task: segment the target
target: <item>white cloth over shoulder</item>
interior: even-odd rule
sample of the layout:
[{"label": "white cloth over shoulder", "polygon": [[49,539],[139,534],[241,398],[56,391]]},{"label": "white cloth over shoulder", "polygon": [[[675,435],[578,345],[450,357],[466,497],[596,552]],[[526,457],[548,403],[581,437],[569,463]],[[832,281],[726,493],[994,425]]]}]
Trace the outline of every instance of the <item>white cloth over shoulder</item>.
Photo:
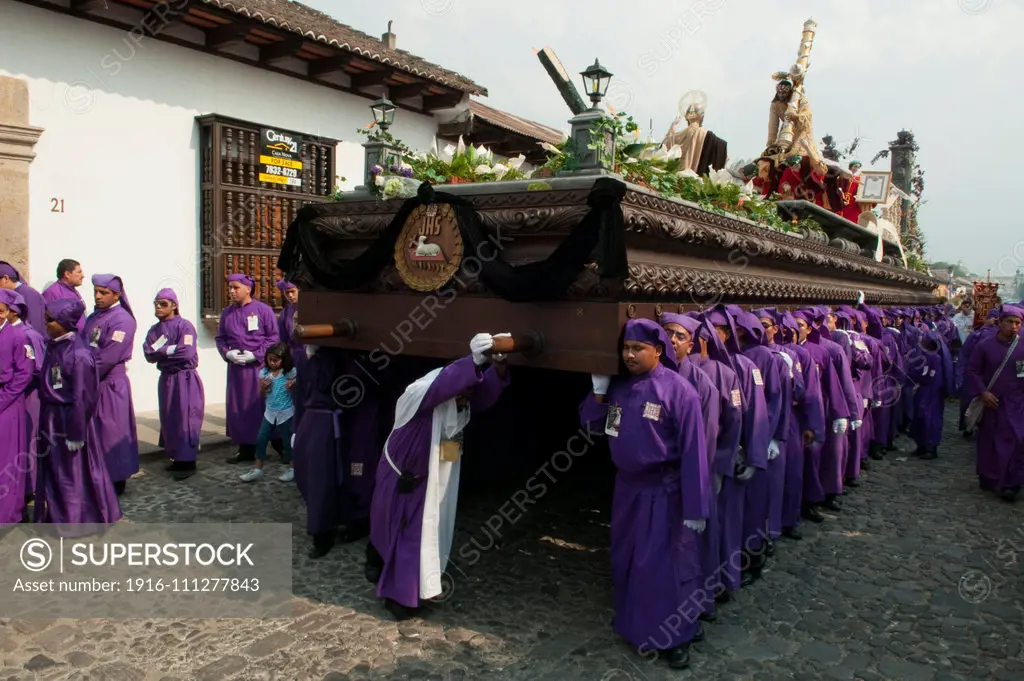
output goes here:
[{"label": "white cloth over shoulder", "polygon": [[[470,409],[457,409],[456,401],[453,397],[433,410],[428,472],[421,530],[420,563],[420,598],[425,600],[442,594],[441,576],[447,564],[453,541],[461,463],[461,457],[456,463],[440,461],[441,440],[453,438],[463,430],[470,420]],[[408,386],[397,402],[394,431],[409,423],[416,414],[428,390],[442,372],[439,367]],[[387,441],[384,448],[385,457],[393,469],[398,470],[390,457]]]}]

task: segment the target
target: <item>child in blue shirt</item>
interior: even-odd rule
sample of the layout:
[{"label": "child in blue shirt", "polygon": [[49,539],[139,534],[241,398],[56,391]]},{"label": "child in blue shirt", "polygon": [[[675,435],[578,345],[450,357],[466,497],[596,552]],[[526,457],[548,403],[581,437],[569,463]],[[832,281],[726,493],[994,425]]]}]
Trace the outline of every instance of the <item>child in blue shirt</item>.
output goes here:
[{"label": "child in blue shirt", "polygon": [[262,479],[267,446],[276,431],[283,444],[282,462],[288,464],[288,470],[278,478],[284,482],[290,482],[294,480],[291,444],[292,422],[295,410],[292,394],[295,387],[297,374],[293,361],[289,345],[285,343],[277,343],[269,348],[265,355],[265,365],[259,372],[261,394],[265,400],[265,409],[264,418],[257,437],[254,468],[241,475],[241,479],[247,483]]}]

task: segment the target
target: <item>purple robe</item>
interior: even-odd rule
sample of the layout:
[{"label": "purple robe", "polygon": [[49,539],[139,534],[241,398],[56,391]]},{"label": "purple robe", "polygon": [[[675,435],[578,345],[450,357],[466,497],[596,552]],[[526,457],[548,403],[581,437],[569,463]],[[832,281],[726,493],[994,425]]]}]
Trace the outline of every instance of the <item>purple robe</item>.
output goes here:
[{"label": "purple robe", "polygon": [[87,446],[104,456],[107,469],[113,482],[125,481],[139,471],[139,458],[137,428],[126,362],[131,361],[137,324],[131,313],[120,303],[105,309],[96,309],[87,319],[81,337],[94,353],[99,380],[95,414],[90,434],[94,439]]},{"label": "purple robe", "polygon": [[884,327],[879,340],[882,354],[881,372],[882,376],[876,385],[875,400],[878,405],[872,408],[873,431],[872,444],[881,447],[888,447],[894,440],[892,416],[897,396],[895,386],[903,373],[902,356],[899,350],[898,331]]},{"label": "purple robe", "polygon": [[[842,494],[846,460],[848,454],[850,441],[848,428],[847,433],[834,433],[831,424],[826,430],[826,439],[822,449],[819,475],[821,486],[826,495],[837,495]],[[833,366],[846,404],[844,419],[853,420],[858,418],[863,407],[854,385],[848,351],[831,339],[820,337],[818,343],[828,354],[829,359]],[[828,333],[827,329],[823,329],[822,334]]]},{"label": "purple robe", "polygon": [[959,397],[959,405],[960,429],[964,429],[963,421],[965,412],[972,398],[969,391],[966,380],[966,373],[973,351],[981,341],[993,336],[998,332],[998,328],[994,326],[984,326],[971,332],[959,350],[959,356],[956,368],[955,382]]},{"label": "purple robe", "polygon": [[34,371],[31,381],[25,390],[25,416],[27,455],[21,469],[25,476],[25,488],[26,496],[34,492],[36,478],[37,440],[39,428],[40,401],[39,396],[39,384],[45,349],[45,341],[40,333],[20,319],[16,325],[11,325],[12,330],[20,335],[19,343],[24,347],[27,355],[32,355]]},{"label": "purple robe", "polygon": [[341,419],[343,413],[335,397],[334,390],[335,381],[344,373],[345,353],[335,348],[321,347],[306,361],[300,371],[296,404],[303,404],[303,416],[297,425],[293,451],[295,480],[307,508],[307,532],[312,535],[334,531],[340,521],[340,487],[344,478],[343,453],[341,449]]},{"label": "purple robe", "polygon": [[27,458],[25,393],[32,381],[35,371],[35,357],[30,347],[26,348],[23,334],[5,321],[0,329],[0,492],[0,525],[21,523],[25,502],[25,475],[28,468]]},{"label": "purple robe", "polygon": [[[41,403],[35,514],[35,521],[62,524],[107,524],[117,522],[122,515],[102,451],[92,448],[96,438],[91,435],[100,383],[95,357],[88,344],[79,337],[71,335],[61,340],[51,340],[47,344],[40,383],[40,399]],[[86,443],[83,448],[75,452],[69,452],[66,445],[67,440]]]},{"label": "purple robe", "polygon": [[414,608],[420,606],[420,552],[427,477],[429,471],[434,409],[468,390],[473,388],[470,404],[471,413],[485,411],[494,405],[508,381],[508,375],[503,379],[491,365],[476,366],[468,355],[445,366],[424,395],[412,420],[392,431],[387,440],[387,446],[393,463],[403,474],[417,477],[418,481],[410,492],[401,492],[398,486],[399,476],[390,465],[383,463],[377,469],[371,512],[371,542],[384,563],[377,589],[377,596],[390,599],[406,607]]},{"label": "purple robe", "polygon": [[161,438],[167,457],[173,461],[196,462],[205,411],[205,396],[203,383],[198,372],[197,335],[193,324],[178,314],[167,320],[159,321],[150,328],[143,346],[144,355],[147,362],[155,364],[160,372],[158,383],[158,399]]},{"label": "purple robe", "polygon": [[935,352],[920,348],[917,358],[911,363],[910,376],[916,383],[914,394],[914,417],[911,423],[910,434],[920,449],[935,448],[940,444],[942,437],[945,398],[947,393],[947,381],[953,381],[943,360],[943,341],[937,333],[929,332],[927,337],[940,345]]},{"label": "purple robe", "polygon": [[[711,378],[692,361],[685,358],[679,364],[679,374],[692,385],[700,397],[701,413],[705,429],[708,477],[707,481],[709,489],[714,489],[715,468],[721,420],[721,411],[724,406],[722,396]],[[707,525],[701,536],[701,562],[704,588],[716,595],[721,589],[720,560],[720,539],[717,514],[717,501],[713,495],[709,507],[709,515]],[[705,612],[714,612],[714,598],[707,598],[703,608]],[[730,404],[729,411],[737,411]]]},{"label": "purple robe", "polygon": [[711,589],[727,588],[733,590],[740,589],[742,563],[739,559],[742,549],[742,537],[745,491],[743,483],[735,479],[738,454],[745,427],[746,413],[743,407],[743,393],[738,375],[728,364],[709,358],[693,357],[690,361],[695,362],[699,368],[711,378],[719,393],[721,401],[719,435],[716,450],[713,473],[722,478],[722,486],[714,503],[718,534],[717,541],[717,573],[714,579],[706,577],[705,587]]},{"label": "purple robe", "polygon": [[[255,445],[258,433],[264,417],[264,403],[259,386],[259,372],[263,364],[266,351],[279,340],[278,324],[272,308],[260,301],[254,300],[243,306],[232,304],[223,310],[216,335],[216,345],[221,356],[228,363],[226,393],[226,434],[236,445]],[[250,351],[256,360],[242,366],[227,359],[226,354],[232,350]]]},{"label": "purple robe", "polygon": [[[75,299],[85,304],[84,300],[76,287],[73,287],[61,281],[56,281],[43,291],[42,296],[44,304],[55,300],[64,299]],[[78,321],[77,329],[80,333],[83,329],[86,321],[84,315]],[[39,331],[45,328],[45,308],[44,311],[44,321],[43,326],[38,327]]]},{"label": "purple robe", "polygon": [[[683,520],[707,520],[713,495],[708,483],[706,446],[699,395],[685,379],[660,363],[647,374],[620,379],[614,378],[602,404],[590,393],[580,405],[580,421],[592,430],[609,434],[609,447],[617,470],[612,508],[611,531],[611,561],[615,609],[614,630],[636,648],[667,650],[690,641],[699,629],[699,616],[710,595],[702,588],[701,539],[697,532],[684,526]],[[618,408],[618,429],[607,426],[613,407]],[[666,626],[669,621],[680,623],[676,626]]]},{"label": "purple robe", "polygon": [[811,446],[805,449],[805,462],[803,480],[803,500],[805,504],[818,504],[825,501],[826,492],[822,482],[822,459],[824,455],[824,443],[832,436],[833,425],[836,420],[849,417],[849,407],[835,365],[826,348],[821,343],[815,330],[810,338],[799,346],[806,350],[816,366],[821,386],[822,407],[825,417],[823,433]]},{"label": "purple robe", "polygon": [[37,330],[44,330],[46,325],[45,314],[45,301],[42,295],[34,288],[22,282],[18,282],[15,288],[15,292],[22,296],[25,303],[26,312],[22,321],[26,322],[33,328]]},{"label": "purple robe", "polygon": [[[980,482],[990,488],[1000,490],[1024,485],[1024,418],[1020,418],[1024,411],[1024,338],[1022,338],[990,391],[1000,400],[996,410],[986,407],[976,433],[977,445],[976,471]],[[1009,349],[1010,343],[1001,341],[995,332],[977,343],[972,352],[965,376],[964,387],[971,398],[978,396],[985,390]]]},{"label": "purple robe", "polygon": [[[803,502],[805,466],[808,450],[817,450],[824,439],[825,427],[825,417],[820,370],[811,353],[804,345],[788,344],[781,347],[794,359],[793,410],[790,422],[790,435],[786,443],[786,470],[780,521],[783,528],[799,526]],[[804,431],[810,431],[815,435],[810,445],[805,444],[803,435]]]}]

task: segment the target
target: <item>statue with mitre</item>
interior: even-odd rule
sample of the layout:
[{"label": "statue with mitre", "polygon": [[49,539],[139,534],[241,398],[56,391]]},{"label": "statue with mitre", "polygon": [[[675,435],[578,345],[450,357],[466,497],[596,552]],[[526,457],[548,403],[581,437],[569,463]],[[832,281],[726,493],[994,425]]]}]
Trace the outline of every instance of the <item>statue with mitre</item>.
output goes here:
[{"label": "statue with mitre", "polygon": [[[679,116],[673,121],[663,141],[663,145],[667,150],[677,145],[681,150],[679,170],[689,169],[702,176],[711,170],[724,168],[727,160],[727,143],[703,126],[707,100],[705,92],[695,90],[686,93],[678,104]],[[687,127],[681,131],[677,131],[677,126],[682,120],[686,121]]]}]

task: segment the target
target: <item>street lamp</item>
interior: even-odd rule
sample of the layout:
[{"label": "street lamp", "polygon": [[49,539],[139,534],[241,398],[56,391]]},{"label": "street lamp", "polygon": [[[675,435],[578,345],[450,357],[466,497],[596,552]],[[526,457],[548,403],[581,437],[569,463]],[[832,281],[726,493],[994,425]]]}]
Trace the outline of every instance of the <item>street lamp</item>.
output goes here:
[{"label": "street lamp", "polygon": [[596,57],[594,64],[581,73],[586,91],[592,103],[592,108],[597,110],[599,101],[606,95],[609,86],[610,80],[613,74],[602,67]]},{"label": "street lamp", "polygon": [[599,106],[601,99],[606,95],[612,74],[601,66],[596,58],[594,64],[581,73],[587,94],[592,102],[592,107],[569,120],[578,170],[564,172],[565,176],[579,174],[585,175],[606,173],[609,169],[606,162],[613,157],[614,141],[611,133],[606,129],[602,132],[600,149],[591,148],[600,123],[606,116]]},{"label": "street lamp", "polygon": [[388,98],[382,97],[372,103],[370,107],[374,118],[374,122],[379,130],[379,134],[371,135],[363,145],[365,151],[364,158],[364,186],[368,187],[375,179],[371,172],[373,166],[387,167],[391,162],[394,148],[389,140],[388,129],[393,122],[396,110],[395,106]]},{"label": "street lamp", "polygon": [[386,98],[382,97],[372,103],[370,107],[376,124],[382,132],[386,132],[394,120],[396,108],[394,104]]}]

